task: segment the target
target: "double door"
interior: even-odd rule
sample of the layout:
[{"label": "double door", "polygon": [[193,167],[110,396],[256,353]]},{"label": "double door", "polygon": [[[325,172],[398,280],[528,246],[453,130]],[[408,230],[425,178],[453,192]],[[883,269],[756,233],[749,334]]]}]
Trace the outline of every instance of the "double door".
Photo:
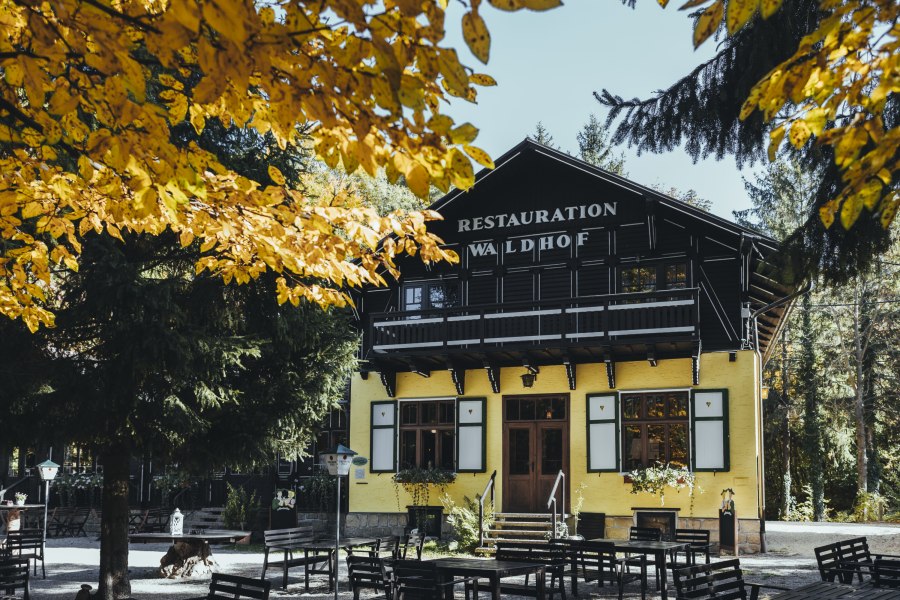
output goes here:
[{"label": "double door", "polygon": [[[546,505],[551,491],[560,470],[568,474],[569,447],[568,440],[568,395],[547,396],[504,396],[504,423],[503,512],[545,513],[548,509]],[[568,504],[568,489],[566,493]]]}]

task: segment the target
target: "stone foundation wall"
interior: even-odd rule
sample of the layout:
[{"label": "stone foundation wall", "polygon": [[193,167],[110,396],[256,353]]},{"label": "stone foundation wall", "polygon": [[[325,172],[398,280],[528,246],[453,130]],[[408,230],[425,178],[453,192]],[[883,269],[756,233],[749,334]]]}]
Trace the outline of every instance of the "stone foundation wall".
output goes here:
[{"label": "stone foundation wall", "polygon": [[[346,536],[367,537],[374,537],[396,535],[403,535],[407,526],[407,513],[366,513],[356,512],[346,514],[344,524],[344,532]],[[446,532],[446,522],[442,530]]]},{"label": "stone foundation wall", "polygon": [[[739,519],[738,527],[739,549],[739,554],[755,554],[760,552],[761,546],[760,521],[756,519]],[[713,545],[713,551],[718,553],[719,531],[718,518],[690,517],[679,517],[677,521],[677,528],[686,529],[706,529],[710,531],[710,540]],[[633,516],[620,516],[606,515],[606,537],[614,539],[627,539],[629,534],[629,528],[634,525]]]}]

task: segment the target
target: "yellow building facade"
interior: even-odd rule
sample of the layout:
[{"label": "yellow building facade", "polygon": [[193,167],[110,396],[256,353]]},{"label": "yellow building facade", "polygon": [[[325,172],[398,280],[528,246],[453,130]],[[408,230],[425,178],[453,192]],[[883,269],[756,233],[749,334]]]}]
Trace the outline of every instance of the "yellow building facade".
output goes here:
[{"label": "yellow building facade", "polygon": [[[458,505],[465,497],[474,498],[483,491],[494,469],[498,472],[495,503],[501,508],[506,493],[501,475],[504,462],[503,397],[558,394],[567,396],[569,412],[567,425],[569,460],[567,497],[571,508],[572,496],[584,483],[582,511],[606,514],[607,532],[612,537],[627,537],[629,525],[634,523],[634,508],[677,510],[678,525],[711,529],[715,541],[723,489],[732,488],[740,519],[742,552],[759,551],[761,495],[761,428],[759,376],[759,355],[754,351],[739,351],[732,360],[726,352],[702,355],[702,385],[692,386],[689,359],[662,360],[654,367],[645,362],[618,363],[615,390],[608,390],[604,364],[584,364],[577,367],[577,388],[570,391],[565,366],[542,367],[531,389],[523,389],[520,368],[503,368],[500,373],[500,393],[494,393],[485,370],[466,373],[466,398],[485,397],[485,471],[477,473],[461,473],[444,491]],[[646,493],[632,494],[622,472],[588,472],[588,397],[642,391],[702,391],[711,389],[727,391],[729,464],[728,471],[696,472],[696,490],[692,497],[687,490],[667,492],[661,504],[660,497]],[[366,516],[398,515],[401,523],[412,500],[407,493],[393,482],[393,473],[371,473],[371,463],[351,474],[349,504],[351,526],[367,522]],[[387,401],[385,390],[378,378],[355,376],[351,388],[350,446],[365,454],[371,453],[372,404]],[[413,373],[398,374],[395,400],[399,403],[458,398],[449,371],[441,371],[426,378]],[[440,497],[430,497],[429,504],[440,504]]]}]

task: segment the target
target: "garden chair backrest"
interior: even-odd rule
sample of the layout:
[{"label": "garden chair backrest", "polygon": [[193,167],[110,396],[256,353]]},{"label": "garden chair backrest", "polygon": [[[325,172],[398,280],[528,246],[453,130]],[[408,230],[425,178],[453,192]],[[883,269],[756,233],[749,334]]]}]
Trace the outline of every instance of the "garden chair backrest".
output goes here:
[{"label": "garden chair backrest", "polygon": [[746,600],[748,596],[739,559],[733,559],[709,564],[694,565],[672,571],[677,599],[694,599],[698,600],[713,598],[717,600]]},{"label": "garden chair backrest", "polygon": [[872,583],[877,587],[896,588],[900,588],[900,559],[893,558],[889,559],[883,558],[876,558],[873,565],[872,574]]},{"label": "garden chair backrest", "polygon": [[4,598],[15,593],[16,588],[23,590],[22,596],[24,600],[29,600],[30,594],[29,571],[29,561],[13,558],[0,559],[0,593]]},{"label": "garden chair backrest", "polygon": [[348,577],[351,588],[354,593],[354,598],[358,598],[360,589],[373,589],[384,592],[386,600],[391,597],[391,585],[382,558],[374,556],[362,555],[347,555]]},{"label": "garden chair backrest", "polygon": [[213,573],[208,595],[205,600],[241,600],[245,599],[256,600],[268,600],[270,592],[271,582],[266,580],[218,573]]},{"label": "garden chair backrest", "polygon": [[662,537],[662,532],[659,528],[631,526],[629,532],[629,540],[634,541],[661,541]]}]

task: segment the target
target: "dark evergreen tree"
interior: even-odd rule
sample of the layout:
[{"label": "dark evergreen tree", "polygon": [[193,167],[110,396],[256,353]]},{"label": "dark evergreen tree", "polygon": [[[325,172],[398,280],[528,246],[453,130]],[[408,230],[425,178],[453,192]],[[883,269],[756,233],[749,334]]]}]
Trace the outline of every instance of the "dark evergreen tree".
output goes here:
[{"label": "dark evergreen tree", "polygon": [[607,127],[597,119],[595,115],[591,114],[588,121],[576,135],[579,151],[579,159],[621,176],[626,177],[624,153],[615,153],[614,148],[610,141],[610,133]]},{"label": "dark evergreen tree", "polygon": [[815,350],[817,345],[816,334],[813,327],[810,294],[805,294],[801,301],[799,381],[800,392],[804,400],[803,443],[804,451],[809,462],[808,479],[812,495],[813,521],[821,521],[825,519],[824,476],[824,457],[821,427],[820,402],[820,371],[817,367]]},{"label": "dark evergreen tree", "polygon": [[553,137],[540,120],[536,125],[534,133],[533,133],[528,136],[531,140],[549,147],[556,148],[556,146],[553,141]]},{"label": "dark evergreen tree", "polygon": [[[739,118],[740,110],[752,87],[775,66],[792,55],[802,37],[814,30],[822,17],[818,0],[785,0],[776,19],[755,19],[752,25],[723,40],[716,55],[668,88],[648,98],[626,100],[605,89],[595,95],[599,102],[609,108],[608,124],[618,121],[612,141],[636,147],[638,152],[669,152],[683,147],[695,160],[711,156],[720,159],[731,153],[740,167],[767,159],[768,127],[758,111],[742,122]],[[786,250],[783,254],[783,268],[801,278],[821,273],[827,281],[843,281],[868,267],[874,256],[889,248],[889,234],[878,223],[877,217],[863,218],[848,232],[838,225],[826,230],[819,219],[818,207],[835,196],[841,188],[840,176],[828,150],[811,143],[794,153],[804,168],[819,173],[815,195],[801,224],[786,240]],[[889,101],[892,107],[887,110],[888,120],[900,119],[900,111],[893,107],[900,102],[894,95]],[[624,0],[633,6],[635,0]]]}]

